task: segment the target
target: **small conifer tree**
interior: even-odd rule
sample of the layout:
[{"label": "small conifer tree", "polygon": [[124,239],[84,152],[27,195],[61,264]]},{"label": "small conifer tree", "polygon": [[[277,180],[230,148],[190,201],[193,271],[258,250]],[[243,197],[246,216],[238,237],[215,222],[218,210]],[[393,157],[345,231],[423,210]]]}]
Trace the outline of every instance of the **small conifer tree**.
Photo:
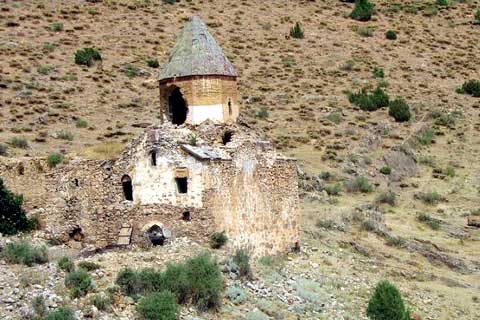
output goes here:
[{"label": "small conifer tree", "polygon": [[367,317],[373,320],[410,320],[410,313],[406,307],[400,293],[396,287],[388,281],[385,280],[378,283],[376,287],[373,295],[370,299],[367,309]]},{"label": "small conifer tree", "polygon": [[355,2],[355,6],[353,10],[350,14],[350,18],[360,21],[369,21],[374,13],[374,9],[375,5],[373,4],[368,0],[356,0]]},{"label": "small conifer tree", "polygon": [[304,32],[302,27],[300,23],[298,22],[291,28],[290,32],[290,36],[294,37],[292,38],[303,39],[304,37]]}]

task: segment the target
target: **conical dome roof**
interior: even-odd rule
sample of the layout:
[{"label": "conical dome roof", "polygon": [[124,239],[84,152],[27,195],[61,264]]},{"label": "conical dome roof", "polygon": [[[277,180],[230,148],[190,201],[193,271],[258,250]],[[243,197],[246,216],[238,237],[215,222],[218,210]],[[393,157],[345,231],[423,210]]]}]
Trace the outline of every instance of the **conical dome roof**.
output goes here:
[{"label": "conical dome roof", "polygon": [[185,26],[174,47],[171,53],[169,61],[160,73],[159,80],[178,77],[201,75],[220,75],[236,77],[238,75],[232,64],[227,58],[214,38],[209,32],[205,23],[201,20],[199,16],[193,16]]}]

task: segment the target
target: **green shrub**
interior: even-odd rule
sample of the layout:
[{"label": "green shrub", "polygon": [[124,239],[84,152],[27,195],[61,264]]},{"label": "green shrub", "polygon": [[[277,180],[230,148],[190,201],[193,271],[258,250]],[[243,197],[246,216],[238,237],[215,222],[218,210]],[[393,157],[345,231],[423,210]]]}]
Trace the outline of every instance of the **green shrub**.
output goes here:
[{"label": "green shrub", "polygon": [[465,93],[471,95],[475,97],[480,97],[480,80],[467,80],[462,86],[459,91],[461,93]]},{"label": "green shrub", "polygon": [[389,236],[388,238],[387,236],[386,244],[389,246],[397,247],[399,248],[403,248],[405,247],[407,243],[405,239],[401,237]]},{"label": "green shrub", "polygon": [[269,117],[269,113],[267,108],[266,107],[262,107],[256,112],[255,116],[260,119],[265,119]]},{"label": "green shrub", "polygon": [[122,71],[127,75],[127,77],[131,78],[142,75],[141,74],[141,69],[138,67],[132,64],[127,64],[122,67]]},{"label": "green shrub", "polygon": [[58,22],[51,24],[50,29],[55,32],[63,31],[64,27],[63,23],[59,22]]},{"label": "green shrub", "polygon": [[384,174],[385,175],[390,175],[392,171],[391,167],[387,166],[382,166],[384,167],[380,168],[380,173]]},{"label": "green shrub", "polygon": [[54,154],[50,154],[47,158],[47,163],[50,168],[53,168],[60,164],[64,161],[64,156],[60,153],[52,153]]},{"label": "green shrub", "polygon": [[389,30],[385,33],[386,39],[391,40],[396,40],[397,38],[397,32],[393,30]]},{"label": "green shrub", "polygon": [[70,273],[65,277],[64,283],[66,287],[70,289],[70,294],[72,298],[77,298],[86,295],[89,291],[93,289],[92,279],[88,272],[82,269],[79,269]]},{"label": "green shrub", "polygon": [[353,10],[350,14],[350,18],[360,21],[369,21],[374,13],[375,9],[374,10],[375,5],[373,4],[368,0],[356,0],[355,2],[355,6]]},{"label": "green shrub", "polygon": [[348,97],[351,103],[358,106],[361,110],[368,111],[375,111],[381,108],[385,107],[389,105],[389,96],[382,88],[378,87],[371,93],[369,93],[364,89],[356,93],[350,93]]},{"label": "green shrub", "polygon": [[86,128],[88,126],[88,122],[85,120],[79,118],[75,120],[75,124],[77,128]]},{"label": "green shrub", "polygon": [[430,128],[426,130],[417,138],[417,140],[421,145],[427,145],[431,144],[436,133],[435,129],[431,128]]},{"label": "green shrub", "polygon": [[318,220],[316,224],[314,225],[317,227],[329,230],[335,229],[336,228],[336,224],[334,220],[328,219],[326,220]]},{"label": "green shrub", "polygon": [[397,99],[391,102],[389,106],[389,115],[393,117],[397,122],[404,122],[410,120],[411,116],[410,108],[409,106],[403,98],[397,98]]},{"label": "green shrub", "polygon": [[78,263],[78,268],[81,268],[87,271],[92,271],[96,270],[100,268],[100,265],[97,264],[93,262],[87,261],[80,261],[82,262]]},{"label": "green shrub", "polygon": [[359,176],[345,183],[346,190],[349,192],[354,192],[369,193],[373,191],[373,187],[368,180],[368,179],[362,176]]},{"label": "green shrub", "polygon": [[8,263],[19,264],[23,264],[29,266],[36,264],[42,264],[48,262],[48,254],[46,246],[32,246],[29,242],[25,241],[20,241],[7,244],[2,254],[2,255]]},{"label": "green shrub", "polygon": [[432,229],[435,230],[439,230],[441,226],[441,221],[437,219],[433,218],[427,214],[423,213],[419,213],[421,214],[417,215],[417,220],[426,224]]},{"label": "green shrub", "polygon": [[159,67],[159,63],[158,59],[155,58],[151,58],[147,60],[147,65],[152,68],[157,68]]},{"label": "green shrub", "polygon": [[47,308],[45,304],[45,300],[44,300],[43,296],[39,295],[40,296],[35,296],[32,300],[32,307],[35,314],[38,318],[43,319],[47,314]]},{"label": "green shrub", "polygon": [[367,316],[373,320],[410,320],[410,315],[408,310],[405,305],[400,293],[396,287],[388,281],[385,280],[378,283],[375,289],[374,295],[370,298],[367,309]]},{"label": "green shrub", "polygon": [[43,51],[46,52],[53,52],[55,50],[56,46],[55,44],[46,42],[47,43],[44,43],[43,47]]},{"label": "green shrub", "polygon": [[178,302],[182,304],[187,303],[190,297],[191,287],[190,280],[188,275],[184,264],[170,264],[162,275],[162,279],[164,288],[169,290],[175,294]]},{"label": "green shrub", "polygon": [[336,124],[339,124],[342,120],[342,114],[339,112],[330,112],[326,117],[326,119]]},{"label": "green shrub", "polygon": [[243,249],[237,249],[234,254],[232,258],[232,260],[238,268],[238,273],[241,278],[251,279],[252,277],[252,272],[250,264],[250,256],[247,250]]},{"label": "green shrub", "polygon": [[48,315],[45,319],[46,320],[75,320],[75,317],[74,313],[72,309],[68,307],[59,307],[59,308],[49,314]]},{"label": "green shrub", "polygon": [[389,105],[389,97],[385,91],[379,87],[377,87],[372,93],[371,98],[373,102],[373,103],[377,108],[381,108],[386,107]]},{"label": "green shrub", "polygon": [[129,268],[126,268],[121,270],[117,276],[116,283],[122,290],[125,295],[129,296],[134,297],[145,294],[146,290],[145,286],[142,282],[138,272]]},{"label": "green shrub", "polygon": [[179,306],[175,298],[174,294],[168,291],[164,291],[159,293],[154,293],[144,298],[142,298],[136,308],[142,319],[149,320],[175,320],[179,318]]},{"label": "green shrub", "polygon": [[25,137],[13,137],[9,142],[13,147],[17,148],[26,149],[29,147],[28,142]]},{"label": "green shrub", "polygon": [[295,22],[297,23],[290,29],[290,36],[294,38],[301,39],[305,38],[304,37],[304,32],[302,27],[300,23],[299,22]]},{"label": "green shrub", "polygon": [[443,170],[444,174],[449,177],[454,177],[456,175],[455,168],[453,166],[449,165],[444,169],[446,170]]},{"label": "green shrub", "polygon": [[211,235],[210,240],[210,244],[211,248],[216,249],[218,249],[225,245],[228,240],[228,238],[224,231],[220,232],[216,232]]},{"label": "green shrub", "polygon": [[46,65],[41,65],[37,68],[37,72],[43,75],[47,75],[48,74],[54,69],[53,66],[44,64]]},{"label": "green shrub", "polygon": [[244,302],[247,298],[245,291],[245,290],[240,287],[234,286],[228,288],[227,289],[225,293],[228,299],[234,303],[235,304],[240,304]]},{"label": "green shrub", "polygon": [[8,147],[6,145],[2,144],[0,144],[0,156],[5,156],[7,155],[7,151]]},{"label": "green shrub", "polygon": [[29,219],[26,214],[22,207],[23,202],[23,198],[21,195],[17,195],[8,190],[4,184],[2,179],[0,177],[0,233],[6,235],[11,235],[16,234],[19,232],[32,230],[34,226],[32,219]]},{"label": "green shrub", "polygon": [[381,68],[375,67],[373,71],[373,76],[376,78],[384,78],[385,76],[384,70]]},{"label": "green shrub", "polygon": [[73,134],[69,131],[65,130],[59,130],[61,131],[57,131],[56,134],[57,138],[60,139],[70,141],[72,141],[74,138]]},{"label": "green shrub", "polygon": [[103,294],[97,294],[90,298],[91,305],[92,304],[99,310],[106,311],[108,308],[111,304],[111,300],[107,295]]},{"label": "green shrub", "polygon": [[394,192],[390,191],[389,192],[385,192],[381,193],[377,196],[376,201],[378,203],[384,204],[388,204],[392,206],[395,206],[396,204],[396,200],[397,196]]},{"label": "green shrub", "polygon": [[475,14],[475,23],[480,24],[480,8],[478,8]]},{"label": "green shrub", "polygon": [[324,189],[328,195],[335,196],[341,195],[340,194],[342,190],[342,187],[340,183],[335,183],[337,184],[333,184],[327,185],[324,187]]},{"label": "green shrub", "polygon": [[75,270],[75,265],[73,261],[70,257],[66,256],[63,256],[63,257],[59,259],[58,264],[57,264],[60,269],[66,272],[71,272]]},{"label": "green shrub", "polygon": [[100,52],[97,49],[93,48],[82,48],[84,49],[80,49],[75,52],[75,63],[79,65],[92,66],[95,61],[101,61],[102,59]]},{"label": "green shrub", "polygon": [[432,115],[435,119],[435,122],[434,122],[436,125],[443,126],[454,129],[456,123],[456,119],[454,115],[451,113],[436,113]]},{"label": "green shrub", "polygon": [[442,6],[448,6],[450,4],[449,1],[450,0],[436,0],[437,5]]}]

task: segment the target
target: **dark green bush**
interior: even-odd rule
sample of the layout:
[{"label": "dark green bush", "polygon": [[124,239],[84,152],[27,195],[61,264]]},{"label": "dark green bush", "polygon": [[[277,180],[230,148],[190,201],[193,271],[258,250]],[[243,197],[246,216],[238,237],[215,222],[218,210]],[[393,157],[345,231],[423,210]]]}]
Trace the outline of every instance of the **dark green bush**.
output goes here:
[{"label": "dark green bush", "polygon": [[391,40],[396,40],[397,38],[397,32],[393,30],[389,30],[385,33],[386,39]]},{"label": "dark green bush", "polygon": [[436,0],[437,5],[442,6],[448,6],[450,4],[449,0]]},{"label": "dark green bush", "polygon": [[80,261],[82,262],[78,263],[78,267],[83,269],[87,271],[91,271],[96,270],[100,268],[100,265],[97,264],[93,262],[87,261]]},{"label": "dark green bush", "polygon": [[387,166],[382,166],[384,167],[380,168],[380,173],[384,174],[385,175],[390,175],[392,171],[391,167]]},{"label": "dark green bush", "polygon": [[147,65],[152,68],[158,68],[159,66],[159,62],[156,58],[152,58],[147,60]]},{"label": "dark green bush", "polygon": [[144,298],[142,298],[136,308],[142,319],[149,320],[175,320],[179,318],[179,306],[174,295],[168,291],[164,291],[159,293],[154,293]]},{"label": "dark green bush", "polygon": [[101,61],[102,59],[100,52],[97,49],[93,48],[83,48],[85,49],[80,49],[76,51],[75,56],[75,63],[79,65],[81,65],[92,66],[95,61]]},{"label": "dark green bush", "polygon": [[216,232],[212,234],[210,240],[210,244],[211,248],[216,249],[218,249],[225,245],[228,240],[228,238],[224,231],[220,232]]},{"label": "dark green bush", "polygon": [[51,30],[55,32],[63,31],[64,27],[63,23],[59,22],[55,22],[57,23],[52,23],[50,27]]},{"label": "dark green bush", "polygon": [[374,13],[375,9],[374,10],[375,5],[373,4],[368,0],[356,0],[355,2],[355,6],[353,10],[350,14],[350,17],[356,20],[361,21],[369,21]]},{"label": "dark green bush", "polygon": [[67,307],[59,307],[59,308],[49,314],[48,315],[44,320],[75,320],[75,316],[73,311],[71,308]]},{"label": "dark green bush", "polygon": [[404,122],[410,120],[411,116],[410,108],[409,106],[403,98],[397,98],[397,99],[391,102],[390,101],[389,110],[389,115],[393,117],[397,122]]},{"label": "dark green bush", "polygon": [[237,249],[234,254],[232,258],[233,262],[235,263],[238,268],[238,273],[241,278],[251,279],[252,277],[252,272],[250,264],[250,256],[247,250],[243,249]]},{"label": "dark green bush", "polygon": [[374,294],[370,299],[367,309],[367,316],[373,320],[410,320],[410,315],[408,310],[405,305],[400,293],[394,285],[385,280],[377,284]]},{"label": "dark green bush", "polygon": [[118,275],[116,280],[116,284],[121,287],[124,294],[128,296],[134,297],[145,294],[145,288],[143,283],[142,283],[138,272],[129,268],[125,268],[120,271]]},{"label": "dark green bush", "polygon": [[29,242],[25,241],[20,241],[7,244],[2,254],[2,255],[8,263],[23,264],[29,266],[36,264],[42,264],[48,262],[48,255],[47,248],[43,246],[32,246]]},{"label": "dark green bush", "polygon": [[0,156],[6,156],[7,154],[7,149],[8,149],[6,145],[2,144],[0,144]]},{"label": "dark green bush", "polygon": [[62,256],[64,257],[60,258],[57,264],[60,269],[66,272],[71,272],[75,270],[75,265],[73,261],[70,257],[66,256]]},{"label": "dark green bush", "polygon": [[461,93],[465,93],[471,95],[475,97],[480,97],[480,81],[478,80],[468,80],[470,81],[466,81],[462,86],[460,90]]},{"label": "dark green bush", "polygon": [[297,23],[290,29],[290,36],[294,38],[301,39],[305,38],[304,37],[304,32],[302,27],[300,23],[299,22],[295,22]]},{"label": "dark green bush", "polygon": [[64,161],[64,156],[60,153],[51,153],[47,158],[47,163],[50,168],[53,168]]},{"label": "dark green bush", "polygon": [[377,87],[372,93],[371,98],[374,105],[378,108],[383,108],[388,106],[389,104],[389,96],[379,87]]},{"label": "dark green bush", "polygon": [[164,285],[164,288],[169,290],[175,294],[179,303],[183,304],[188,302],[190,291],[190,280],[187,273],[186,268],[184,264],[169,264],[167,268],[163,274],[162,280]]},{"label": "dark green bush", "polygon": [[373,71],[373,74],[375,78],[384,78],[385,76],[384,70],[381,68],[375,67]]},{"label": "dark green bush", "polygon": [[475,22],[476,24],[480,24],[480,8],[478,8],[475,14]]},{"label": "dark green bush", "polygon": [[369,93],[364,89],[356,93],[350,93],[348,97],[350,102],[355,105],[357,105],[361,109],[365,111],[375,111],[381,108],[385,107],[389,105],[389,97],[387,93],[381,88],[377,87],[373,92]]},{"label": "dark green bush", "polygon": [[79,269],[68,274],[65,278],[64,282],[66,287],[70,289],[70,294],[72,298],[77,298],[86,295],[89,291],[93,289],[92,279],[88,272],[82,269]]},{"label": "dark green bush", "polygon": [[7,235],[12,235],[24,231],[29,231],[35,228],[33,219],[29,219],[26,214],[22,207],[23,202],[23,198],[21,195],[17,195],[8,190],[4,184],[2,179],[0,177],[0,233]]}]

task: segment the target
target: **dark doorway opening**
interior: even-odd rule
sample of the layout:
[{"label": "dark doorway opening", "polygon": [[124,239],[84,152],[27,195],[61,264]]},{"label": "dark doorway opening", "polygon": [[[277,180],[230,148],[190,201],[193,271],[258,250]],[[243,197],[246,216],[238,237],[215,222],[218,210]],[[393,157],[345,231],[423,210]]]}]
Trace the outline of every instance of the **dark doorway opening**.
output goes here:
[{"label": "dark doorway opening", "polygon": [[71,231],[69,233],[69,238],[75,241],[82,241],[84,238],[84,233],[83,235],[82,230],[80,227],[76,227]]},{"label": "dark doorway opening", "polygon": [[152,166],[157,166],[157,156],[156,151],[152,151],[150,155],[151,157],[151,162]]},{"label": "dark doorway opening", "polygon": [[222,137],[222,141],[223,145],[225,145],[230,142],[231,142],[233,136],[233,132],[229,130],[228,130],[224,132]]},{"label": "dark doorway opening", "polygon": [[186,177],[176,177],[175,180],[177,185],[177,189],[178,193],[183,193],[183,194],[188,192],[188,182]]},{"label": "dark doorway opening", "polygon": [[147,230],[147,234],[152,244],[152,245],[156,246],[158,245],[163,246],[165,241],[165,239],[162,228],[157,225],[154,225]]},{"label": "dark doorway opening", "polygon": [[124,194],[125,200],[132,201],[133,201],[133,191],[132,182],[130,176],[126,175],[124,175],[121,180]]},{"label": "dark doorway opening", "polygon": [[185,122],[187,117],[188,109],[186,102],[180,90],[177,86],[171,93],[169,97],[169,107],[173,124],[180,125]]},{"label": "dark doorway opening", "polygon": [[186,221],[188,221],[186,222],[191,221],[191,215],[189,211],[186,211],[182,213],[182,220]]}]

